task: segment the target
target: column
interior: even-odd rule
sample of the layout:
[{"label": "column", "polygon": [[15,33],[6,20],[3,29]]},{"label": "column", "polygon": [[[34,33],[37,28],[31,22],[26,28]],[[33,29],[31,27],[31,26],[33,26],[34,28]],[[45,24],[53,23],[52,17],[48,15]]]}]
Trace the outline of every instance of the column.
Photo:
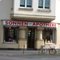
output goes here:
[{"label": "column", "polygon": [[60,47],[60,25],[57,25],[56,32],[56,49],[59,49]]},{"label": "column", "polygon": [[18,47],[22,49],[26,49],[27,47],[27,39],[26,34],[27,28],[25,27],[20,27],[19,32],[19,46]]},{"label": "column", "polygon": [[36,33],[37,31],[36,36],[36,49],[40,49],[43,44],[44,46],[44,41],[42,37],[42,34],[43,28],[37,27]]}]

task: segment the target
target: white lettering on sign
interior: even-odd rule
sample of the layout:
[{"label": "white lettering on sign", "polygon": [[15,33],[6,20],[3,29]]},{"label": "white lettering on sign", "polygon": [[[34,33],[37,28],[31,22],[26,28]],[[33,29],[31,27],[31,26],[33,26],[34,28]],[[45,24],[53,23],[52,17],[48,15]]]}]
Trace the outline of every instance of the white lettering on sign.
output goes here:
[{"label": "white lettering on sign", "polygon": [[46,27],[56,27],[56,23],[49,23],[37,22],[33,22],[33,26],[37,26]]},{"label": "white lettering on sign", "polygon": [[11,21],[8,20],[7,21],[3,21],[3,25],[16,26],[34,26],[47,27],[56,27],[56,23],[51,23],[39,22],[33,22],[21,21],[13,21],[9,20]]},{"label": "white lettering on sign", "polygon": [[27,26],[27,22],[17,21],[5,21],[5,25],[17,26]]}]

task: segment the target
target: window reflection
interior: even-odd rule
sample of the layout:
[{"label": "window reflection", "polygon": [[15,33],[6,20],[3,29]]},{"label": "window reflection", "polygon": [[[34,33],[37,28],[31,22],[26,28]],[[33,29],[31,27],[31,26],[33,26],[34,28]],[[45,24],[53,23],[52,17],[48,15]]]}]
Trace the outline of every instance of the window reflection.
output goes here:
[{"label": "window reflection", "polygon": [[18,27],[4,27],[4,38],[5,42],[18,42],[18,37],[19,33],[18,35],[19,29]]}]

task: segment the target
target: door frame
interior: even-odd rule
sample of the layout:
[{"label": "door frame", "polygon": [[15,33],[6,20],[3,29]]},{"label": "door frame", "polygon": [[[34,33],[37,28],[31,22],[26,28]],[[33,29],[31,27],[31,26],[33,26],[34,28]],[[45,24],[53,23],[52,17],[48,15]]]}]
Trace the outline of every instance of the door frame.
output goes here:
[{"label": "door frame", "polygon": [[[33,34],[34,36],[33,36],[34,38],[29,38],[29,36],[27,36],[27,49],[35,49],[35,31],[36,31],[36,27],[28,27],[28,32],[27,33],[29,35],[30,32],[29,32],[29,28],[32,32],[34,32]],[[32,43],[33,45],[31,45],[30,47],[28,46],[29,45],[29,42],[30,42],[30,45]],[[33,41],[29,39],[33,39]],[[31,35],[30,37],[32,37]],[[33,30],[32,29],[33,29]],[[32,34],[32,33],[31,34]],[[30,41],[29,40],[30,40]],[[32,43],[33,42],[33,43]]]}]

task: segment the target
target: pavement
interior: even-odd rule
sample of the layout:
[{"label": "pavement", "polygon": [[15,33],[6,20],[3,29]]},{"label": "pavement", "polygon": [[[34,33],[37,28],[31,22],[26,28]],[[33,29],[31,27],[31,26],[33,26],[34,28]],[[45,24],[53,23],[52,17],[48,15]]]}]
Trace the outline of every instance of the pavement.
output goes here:
[{"label": "pavement", "polygon": [[39,56],[33,56],[35,55],[31,56],[27,55],[29,56],[18,56],[20,57],[12,56],[0,56],[0,60],[60,60],[60,56],[41,56],[37,55]]},{"label": "pavement", "polygon": [[24,56],[60,56],[60,50],[57,50],[56,54],[49,54],[48,50],[47,52],[45,51],[44,53],[40,53],[42,52],[38,50],[0,50],[0,56],[17,56],[15,57]]},{"label": "pavement", "polygon": [[[48,51],[47,53],[43,53],[43,54],[39,52],[41,51],[35,50],[0,50],[0,60],[60,60],[60,54],[59,52],[59,54],[53,54],[55,55],[51,54],[53,55],[48,54]],[[60,49],[59,51],[60,52]]]}]

